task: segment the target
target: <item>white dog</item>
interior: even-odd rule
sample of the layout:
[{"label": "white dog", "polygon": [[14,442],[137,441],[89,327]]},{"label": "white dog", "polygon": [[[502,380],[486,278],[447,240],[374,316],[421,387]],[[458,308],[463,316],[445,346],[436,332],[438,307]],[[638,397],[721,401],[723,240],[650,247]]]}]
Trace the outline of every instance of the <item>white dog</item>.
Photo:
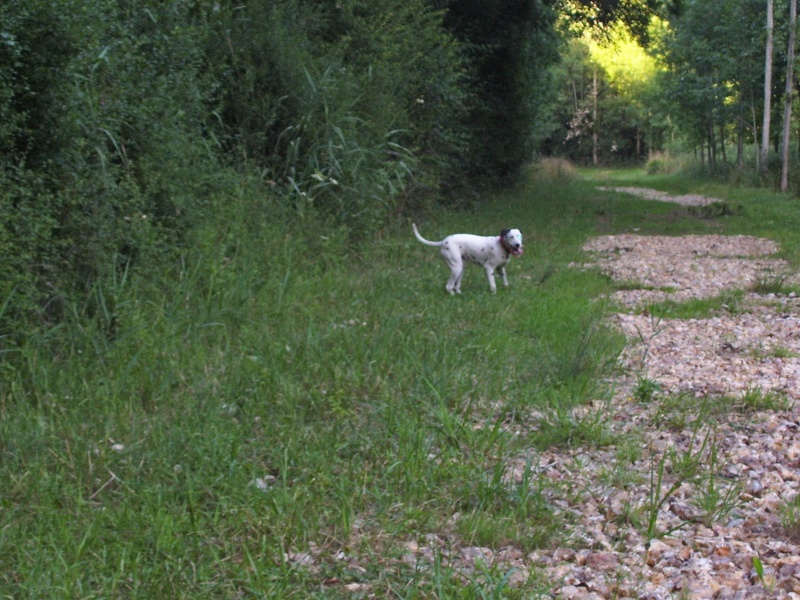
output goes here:
[{"label": "white dog", "polygon": [[460,289],[465,260],[471,262],[482,265],[486,271],[492,293],[496,293],[496,286],[494,276],[495,269],[500,269],[505,287],[508,287],[505,265],[509,262],[511,255],[518,256],[523,255],[522,234],[518,229],[503,229],[499,236],[480,236],[469,234],[458,234],[450,235],[440,242],[435,242],[424,239],[420,234],[416,225],[412,223],[412,228],[417,239],[424,244],[439,247],[442,258],[451,270],[450,278],[446,285],[446,289],[450,294],[461,293]]}]

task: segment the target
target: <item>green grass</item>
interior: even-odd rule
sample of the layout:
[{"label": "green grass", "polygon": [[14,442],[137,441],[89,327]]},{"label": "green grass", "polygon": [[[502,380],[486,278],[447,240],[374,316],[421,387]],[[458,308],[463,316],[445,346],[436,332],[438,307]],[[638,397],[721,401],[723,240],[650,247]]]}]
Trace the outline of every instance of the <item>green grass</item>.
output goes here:
[{"label": "green grass", "polygon": [[[573,409],[608,397],[603,381],[612,371],[623,340],[602,321],[608,308],[596,299],[614,288],[603,275],[568,268],[588,236],[615,232],[742,232],[749,226],[784,242],[788,259],[798,255],[788,201],[749,199],[733,189],[746,214],[708,220],[663,205],[594,192],[595,180],[526,183],[485,200],[471,212],[437,212],[421,222],[424,235],[435,240],[455,231],[491,233],[513,225],[525,233],[525,256],[509,266],[510,289],[490,295],[482,270],[469,266],[459,298],[443,292],[448,273],[435,250],[417,243],[403,219],[353,250],[344,235],[309,222],[282,227],[255,213],[247,199],[233,197],[216,222],[196,234],[195,250],[180,261],[145,272],[132,271],[98,287],[70,321],[32,333],[0,362],[0,596],[20,598],[65,597],[342,597],[344,584],[362,584],[377,597],[525,597],[547,586],[532,573],[526,596],[508,584],[509,573],[486,568],[467,577],[437,559],[421,570],[401,560],[408,542],[434,534],[454,545],[514,546],[527,550],[552,543],[565,529],[529,467],[519,482],[508,476],[510,466],[524,449],[618,444],[602,411],[575,413]],[[528,412],[540,408],[553,417],[529,429]],[[767,230],[764,215],[774,215],[775,230]],[[303,567],[297,559],[306,551],[314,558]],[[509,424],[527,429],[515,436]]]},{"label": "green grass", "polygon": [[800,495],[796,495],[783,501],[779,508],[780,518],[780,522],[787,538],[796,543],[800,538]]},{"label": "green grass", "polygon": [[706,298],[699,298],[678,302],[668,300],[661,302],[652,303],[641,309],[659,319],[668,318],[678,319],[705,318],[721,314],[737,314],[743,311],[744,292],[740,290],[728,290],[717,296]]}]

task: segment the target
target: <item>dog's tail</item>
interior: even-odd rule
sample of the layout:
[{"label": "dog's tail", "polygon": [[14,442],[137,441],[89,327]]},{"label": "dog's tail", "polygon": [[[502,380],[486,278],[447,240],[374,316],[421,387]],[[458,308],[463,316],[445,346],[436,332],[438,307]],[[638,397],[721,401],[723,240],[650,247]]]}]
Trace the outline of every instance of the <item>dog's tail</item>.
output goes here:
[{"label": "dog's tail", "polygon": [[422,243],[431,246],[437,247],[442,245],[442,242],[435,242],[427,240],[421,236],[417,228],[416,224],[412,223],[413,232],[418,240]]}]

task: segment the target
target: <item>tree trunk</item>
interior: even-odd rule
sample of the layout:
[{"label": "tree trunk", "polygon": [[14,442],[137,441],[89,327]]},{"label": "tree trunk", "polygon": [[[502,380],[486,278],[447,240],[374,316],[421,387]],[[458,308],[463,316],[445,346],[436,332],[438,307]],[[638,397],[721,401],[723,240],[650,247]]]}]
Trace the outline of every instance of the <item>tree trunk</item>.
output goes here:
[{"label": "tree trunk", "polygon": [[716,142],[714,134],[713,122],[709,122],[707,135],[708,135],[709,164],[709,169],[713,172],[717,170],[717,153]]},{"label": "tree trunk", "polygon": [[782,144],[782,164],[780,189],[785,192],[788,188],[789,162],[789,145],[792,107],[793,93],[793,81],[797,12],[797,0],[790,0],[789,41],[788,39],[786,82],[784,104],[783,131]]},{"label": "tree trunk", "polygon": [[767,0],[767,32],[764,87],[764,104],[760,168],[763,174],[767,169],[767,159],[769,151],[770,135],[771,99],[772,73],[773,35],[774,24],[773,19],[773,0]]},{"label": "tree trunk", "polygon": [[578,93],[576,83],[574,77],[570,79],[573,95],[573,110],[574,114],[578,114],[579,109],[580,109]]},{"label": "tree trunk", "polygon": [[598,90],[597,67],[595,65],[593,72],[593,165],[598,166],[598,123],[597,119],[598,105]]},{"label": "tree trunk", "polygon": [[761,155],[761,151],[759,147],[758,138],[757,118],[756,114],[755,103],[755,98],[751,96],[750,109],[751,109],[753,137],[756,154],[756,171],[761,173],[761,161],[760,159]]},{"label": "tree trunk", "polygon": [[719,132],[720,146],[723,164],[727,166],[728,165],[728,161],[726,147],[725,129],[723,123],[720,123],[719,128]]},{"label": "tree trunk", "polygon": [[744,136],[745,126],[744,105],[741,103],[737,121],[737,152],[736,163],[737,169],[741,171],[744,166],[744,161],[743,157],[744,151]]}]

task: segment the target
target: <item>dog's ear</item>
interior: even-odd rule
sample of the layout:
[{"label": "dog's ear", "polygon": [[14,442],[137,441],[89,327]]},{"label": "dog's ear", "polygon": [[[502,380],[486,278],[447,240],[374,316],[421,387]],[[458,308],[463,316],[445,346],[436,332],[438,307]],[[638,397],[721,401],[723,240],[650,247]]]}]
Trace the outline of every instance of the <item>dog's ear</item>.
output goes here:
[{"label": "dog's ear", "polygon": [[500,235],[503,238],[505,238],[511,230],[507,228],[503,229],[502,228]]}]

